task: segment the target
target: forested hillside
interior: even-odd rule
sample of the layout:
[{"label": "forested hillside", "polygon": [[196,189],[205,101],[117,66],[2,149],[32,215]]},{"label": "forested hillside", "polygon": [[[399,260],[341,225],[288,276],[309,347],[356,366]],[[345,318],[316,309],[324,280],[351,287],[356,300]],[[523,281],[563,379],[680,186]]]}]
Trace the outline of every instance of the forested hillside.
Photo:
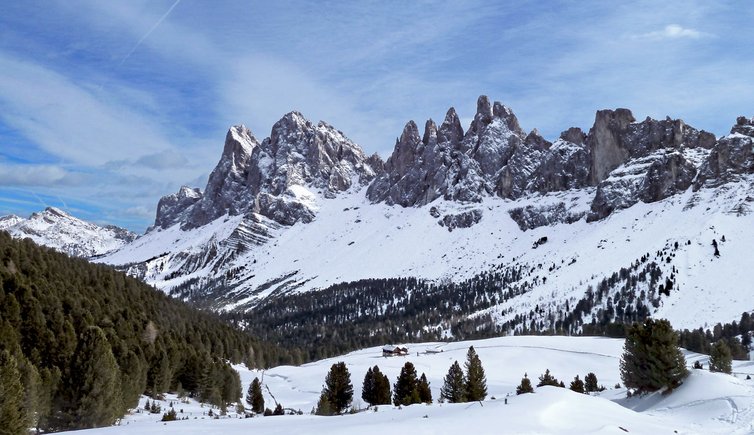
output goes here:
[{"label": "forested hillside", "polygon": [[244,362],[255,367],[288,362],[289,356],[277,352],[275,347],[262,344],[210,314],[197,311],[141,282],[106,266],[96,265],[38,246],[29,240],[14,240],[6,232],[0,232],[0,392],[0,427],[13,433],[32,427],[49,430],[93,427],[112,424],[129,408],[136,406],[141,393],[158,396],[167,391],[182,391],[219,406],[235,401],[241,396],[240,380],[228,363]]}]

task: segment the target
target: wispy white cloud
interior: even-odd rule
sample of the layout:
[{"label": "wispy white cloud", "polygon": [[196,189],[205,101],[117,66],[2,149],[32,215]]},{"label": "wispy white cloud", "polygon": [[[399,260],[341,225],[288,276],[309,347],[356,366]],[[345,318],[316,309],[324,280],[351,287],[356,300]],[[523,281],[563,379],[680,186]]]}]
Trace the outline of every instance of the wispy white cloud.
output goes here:
[{"label": "wispy white cloud", "polygon": [[52,165],[26,164],[14,164],[0,163],[0,185],[9,186],[53,186],[63,184],[69,185],[72,180],[72,174],[58,166]]},{"label": "wispy white cloud", "polygon": [[638,39],[650,39],[654,40],[671,39],[696,39],[713,36],[711,34],[690,28],[685,28],[677,24],[668,24],[662,29],[636,35],[632,35],[633,38]]}]

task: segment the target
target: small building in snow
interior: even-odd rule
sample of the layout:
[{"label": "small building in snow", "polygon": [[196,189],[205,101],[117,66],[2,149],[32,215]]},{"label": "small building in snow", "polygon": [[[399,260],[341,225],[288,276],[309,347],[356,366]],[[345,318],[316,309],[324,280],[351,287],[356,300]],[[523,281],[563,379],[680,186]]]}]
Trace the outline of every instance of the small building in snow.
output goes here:
[{"label": "small building in snow", "polygon": [[399,356],[408,354],[408,348],[404,346],[399,346],[387,345],[383,347],[383,356]]}]

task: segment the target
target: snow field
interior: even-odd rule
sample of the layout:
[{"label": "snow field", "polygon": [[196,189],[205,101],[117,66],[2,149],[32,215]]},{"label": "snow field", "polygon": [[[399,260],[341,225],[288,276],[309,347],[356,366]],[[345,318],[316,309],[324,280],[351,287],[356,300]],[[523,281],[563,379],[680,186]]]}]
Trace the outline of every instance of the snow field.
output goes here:
[{"label": "snow field", "polygon": [[[189,414],[190,420],[164,423],[158,422],[162,415],[138,414],[127,416],[120,426],[90,430],[86,434],[267,434],[381,434],[394,431],[415,434],[458,434],[471,430],[476,434],[625,434],[624,429],[633,434],[721,434],[725,433],[744,434],[754,432],[754,381],[744,379],[747,373],[754,374],[754,366],[750,361],[734,362],[735,377],[696,369],[681,387],[669,395],[653,394],[643,397],[626,398],[626,389],[613,387],[620,381],[619,364],[623,340],[592,337],[520,336],[463,342],[408,344],[410,354],[405,357],[381,357],[381,347],[370,348],[296,367],[283,366],[261,371],[238,366],[245,392],[254,376],[264,378],[265,407],[274,408],[276,399],[286,408],[303,411],[304,415],[297,415],[240,419],[229,411],[229,417],[213,420],[201,414],[207,411],[196,403],[174,405]],[[339,361],[346,361],[354,388],[354,407],[365,407],[360,398],[362,381],[367,369],[377,364],[393,384],[406,360],[414,363],[419,374],[424,372],[430,382],[435,403],[398,408],[386,405],[351,415],[323,417],[308,414],[315,405],[330,366]],[[488,399],[480,403],[436,404],[443,378],[453,361],[463,364],[469,345],[475,346],[485,369],[488,382]],[[515,388],[526,371],[536,386],[538,376],[547,369],[567,386],[577,373],[582,380],[588,372],[594,372],[607,390],[597,395],[589,396],[554,387],[535,388],[535,394],[515,396]],[[707,356],[686,352],[688,365],[699,359],[706,365]]]}]

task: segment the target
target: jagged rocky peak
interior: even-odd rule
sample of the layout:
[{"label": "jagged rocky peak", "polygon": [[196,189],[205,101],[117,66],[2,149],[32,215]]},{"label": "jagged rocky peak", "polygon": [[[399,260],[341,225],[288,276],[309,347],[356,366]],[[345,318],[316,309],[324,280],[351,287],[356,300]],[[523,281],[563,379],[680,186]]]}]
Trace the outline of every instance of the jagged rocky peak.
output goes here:
[{"label": "jagged rocky peak", "polygon": [[739,134],[747,136],[754,137],[754,118],[748,118],[744,116],[739,116],[735,125],[731,129],[731,134]]},{"label": "jagged rocky peak", "polygon": [[[248,128],[242,125],[231,127],[226,135],[223,152],[219,161],[210,175],[202,198],[186,212],[185,218],[181,217],[182,228],[189,229],[202,226],[226,214],[236,215],[242,213],[247,209],[252,197],[248,186],[249,168],[253,153],[260,145],[258,141]],[[177,214],[184,214],[180,210]]]},{"label": "jagged rocky peak", "polygon": [[438,141],[438,133],[437,126],[433,120],[431,119],[426,121],[425,126],[422,142],[425,146],[430,145],[435,145]]},{"label": "jagged rocky peak", "polygon": [[254,156],[254,163],[251,169],[250,180],[256,194],[264,190],[273,195],[281,195],[292,185],[308,186],[323,190],[324,196],[331,197],[338,192],[350,189],[353,178],[357,178],[363,186],[373,179],[377,171],[371,167],[362,149],[345,136],[342,132],[321,120],[316,126],[295,111],[287,114],[273,126],[270,137],[263,141],[258,152]]},{"label": "jagged rocky peak", "polygon": [[590,159],[589,150],[585,143],[587,137],[580,128],[573,127],[561,133],[559,139],[549,147],[540,162],[539,166],[532,176],[532,180],[528,187],[530,191],[544,193],[583,188],[589,185],[589,173]]},{"label": "jagged rocky peak", "polygon": [[[362,149],[334,127],[322,121],[315,125],[295,110],[286,114],[272,126],[270,135],[260,143],[245,126],[234,126],[229,129],[220,161],[210,175],[204,194],[193,203],[188,198],[181,201],[188,209],[183,209],[179,206],[155,224],[162,227],[180,221],[184,229],[196,228],[227,214],[236,215],[257,212],[281,223],[288,225],[300,220],[310,221],[314,216],[312,197],[295,186],[321,193],[326,198],[351,188],[354,179],[360,185],[365,185],[383,170],[383,163],[377,154],[367,158]],[[164,203],[172,207],[177,200],[169,199]],[[305,220],[296,217],[306,216]],[[262,193],[266,196],[260,200]],[[309,211],[303,212],[302,207]]]},{"label": "jagged rocky peak", "polygon": [[[439,128],[431,119],[425,123],[424,135],[420,136],[418,126],[412,121],[408,122],[396,144],[392,154],[385,164],[385,172],[374,181],[367,192],[368,198],[374,202],[384,201],[389,204],[398,204],[404,206],[417,206],[426,204],[440,197],[451,200],[476,202],[495,191],[495,186],[502,186],[498,191],[508,191],[508,185],[516,184],[515,191],[521,191],[522,178],[532,170],[533,160],[532,152],[540,152],[550,146],[537,132],[526,136],[512,110],[498,102],[492,103],[485,95],[478,97],[475,117],[465,134],[454,107],[449,108]],[[527,165],[520,171],[512,165],[506,175],[499,172],[518,151],[517,162]],[[499,181],[504,175],[505,181]]]},{"label": "jagged rocky peak", "polygon": [[552,145],[552,143],[548,141],[538,133],[540,132],[535,128],[524,138],[524,143],[527,147],[536,149],[540,151],[545,151],[549,149]]},{"label": "jagged rocky peak", "polygon": [[700,167],[698,176],[693,189],[697,190],[703,186],[714,187],[738,179],[741,175],[754,173],[754,118],[739,116],[735,125],[731,129],[731,134],[718,140]]},{"label": "jagged rocky peak", "polygon": [[164,196],[159,200],[156,213],[155,226],[161,228],[165,229],[183,221],[186,217],[188,210],[202,198],[202,194],[199,188],[191,188],[186,186],[182,186],[177,193]]},{"label": "jagged rocky peak", "polygon": [[564,141],[569,142],[576,145],[584,145],[586,140],[587,136],[580,128],[576,127],[572,127],[560,133],[559,138]]},{"label": "jagged rocky peak", "polygon": [[464,131],[459,118],[454,107],[450,107],[447,112],[443,122],[438,129],[438,142],[443,143],[458,144],[463,139]]}]

